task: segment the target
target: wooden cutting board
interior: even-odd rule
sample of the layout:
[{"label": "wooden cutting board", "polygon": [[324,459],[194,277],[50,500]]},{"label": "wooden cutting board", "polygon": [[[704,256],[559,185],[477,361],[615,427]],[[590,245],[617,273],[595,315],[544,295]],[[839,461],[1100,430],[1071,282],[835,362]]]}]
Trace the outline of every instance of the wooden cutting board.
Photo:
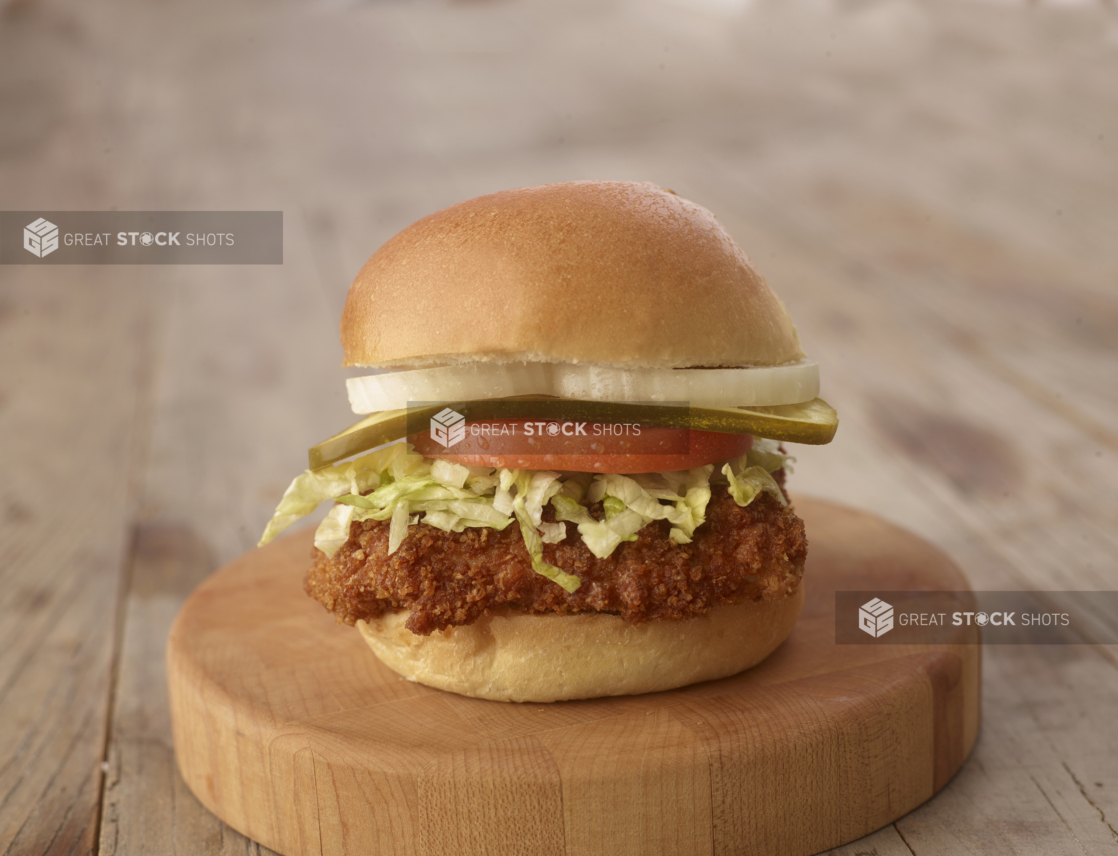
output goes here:
[{"label": "wooden cutting board", "polygon": [[796,509],[806,521],[810,544],[805,611],[791,637],[765,663],[738,677],[650,695],[549,704],[509,704],[471,699],[409,683],[379,663],[354,629],[340,625],[301,590],[313,534],[304,530],[241,557],[209,577],[184,604],[168,639],[168,667],[175,750],[182,777],[204,805],[230,825],[282,854],[610,854],[811,854],[855,840],[907,813],[939,791],[960,767],[975,741],[979,723],[980,651],[976,644],[945,646],[835,645],[835,590],[968,589],[961,572],[936,548],[870,514],[801,498]]}]

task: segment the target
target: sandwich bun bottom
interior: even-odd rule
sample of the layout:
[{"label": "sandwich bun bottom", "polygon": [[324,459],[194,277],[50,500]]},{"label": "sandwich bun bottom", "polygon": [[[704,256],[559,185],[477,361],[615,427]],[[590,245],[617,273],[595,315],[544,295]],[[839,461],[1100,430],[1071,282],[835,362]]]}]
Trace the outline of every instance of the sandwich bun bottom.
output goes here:
[{"label": "sandwich bun bottom", "polygon": [[484,617],[472,624],[418,636],[405,627],[408,611],[389,613],[370,621],[360,620],[355,624],[370,648],[386,666],[411,681],[468,696],[498,701],[543,702],[656,692],[734,675],[761,662],[789,635],[802,609],[804,595],[802,582],[791,596],[777,601],[752,601],[717,607],[696,618],[656,621],[633,625],[611,614],[530,615],[507,612]]}]

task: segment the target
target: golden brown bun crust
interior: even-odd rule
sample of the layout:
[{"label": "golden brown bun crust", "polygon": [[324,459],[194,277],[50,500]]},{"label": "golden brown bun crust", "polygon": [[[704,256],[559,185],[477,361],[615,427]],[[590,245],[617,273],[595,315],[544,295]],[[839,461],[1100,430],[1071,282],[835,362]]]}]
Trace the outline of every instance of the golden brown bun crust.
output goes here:
[{"label": "golden brown bun crust", "polygon": [[404,627],[407,612],[387,614],[370,622],[357,621],[357,628],[377,656],[390,668],[410,680],[463,695],[501,701],[540,702],[655,692],[737,674],[766,658],[790,633],[803,605],[803,584],[790,597],[774,601],[752,601],[716,608],[697,618],[657,621],[634,625],[610,614],[546,615],[497,614],[466,626],[418,637]]},{"label": "golden brown bun crust", "polygon": [[375,253],[352,283],[340,327],[347,366],[417,366],[477,360],[583,362],[655,367],[777,365],[803,358],[798,335],[783,305],[711,212],[650,183],[574,182],[515,189],[475,198],[432,214],[400,232]]}]

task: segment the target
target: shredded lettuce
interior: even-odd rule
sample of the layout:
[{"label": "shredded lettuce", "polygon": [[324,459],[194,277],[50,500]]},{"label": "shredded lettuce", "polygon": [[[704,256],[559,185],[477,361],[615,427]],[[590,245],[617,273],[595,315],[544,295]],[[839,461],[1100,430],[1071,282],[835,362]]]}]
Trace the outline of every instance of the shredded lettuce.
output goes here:
[{"label": "shredded lettuce", "polygon": [[565,523],[561,521],[558,521],[553,523],[541,522],[538,528],[542,538],[543,543],[559,543],[566,539],[567,531]]},{"label": "shredded lettuce", "polygon": [[[366,520],[389,521],[389,555],[395,552],[406,539],[409,527],[420,521],[451,533],[479,526],[502,530],[516,520],[535,571],[573,593],[580,585],[580,579],[543,560],[543,545],[561,543],[567,536],[567,523],[574,523],[583,542],[599,558],[608,557],[623,541],[635,541],[641,528],[657,520],[669,521],[671,539],[680,544],[691,543],[696,529],[705,522],[713,480],[725,484],[737,505],[746,506],[764,491],[786,504],[785,496],[770,474],[781,468],[790,469],[791,458],[780,452],[777,442],[755,437],[751,449],[740,458],[724,463],[716,473],[714,464],[683,471],[634,475],[571,473],[478,467],[422,458],[401,442],[348,462],[303,473],[290,484],[259,542],[263,546],[299,518],[311,513],[321,502],[333,500],[335,504],[316,530],[315,545],[331,558],[348,541],[352,523]],[[586,506],[600,502],[604,509],[603,520],[595,520]],[[554,510],[556,522],[544,522],[541,515],[549,503]]]},{"label": "shredded lettuce", "polygon": [[607,520],[611,519],[624,511],[627,507],[625,502],[620,498],[612,496],[606,496],[603,501],[604,512]]},{"label": "shredded lettuce", "polygon": [[792,463],[796,459],[779,451],[779,445],[778,441],[765,438],[754,438],[751,449],[745,454],[746,466],[759,466],[771,473],[783,468],[788,474],[793,472]]},{"label": "shredded lettuce", "polygon": [[390,528],[388,553],[391,554],[395,552],[406,536],[409,522],[410,503],[405,500],[398,503],[392,513]]},{"label": "shredded lettuce", "polygon": [[355,509],[352,505],[342,504],[336,504],[320,524],[315,535],[315,546],[331,557],[348,541],[350,534],[350,527]]},{"label": "shredded lettuce", "polygon": [[581,584],[580,578],[544,561],[542,553],[543,541],[527,510],[525,498],[518,496],[514,501],[514,511],[535,572],[550,579],[570,593],[578,589]]},{"label": "shredded lettuce", "polygon": [[358,494],[380,487],[383,472],[395,477],[395,472],[404,475],[412,464],[399,460],[406,457],[423,460],[417,456],[407,456],[403,444],[396,444],[348,462],[316,470],[308,470],[294,479],[282,498],[260,541],[260,545],[267,544],[298,519],[314,511],[321,502],[348,494]]},{"label": "shredded lettuce", "polygon": [[762,467],[748,467],[735,474],[732,469],[731,464],[725,464],[722,470],[728,481],[728,491],[737,504],[744,507],[748,505],[762,492],[768,492],[780,501],[782,505],[787,505],[787,501],[779,487],[770,474]]},{"label": "shredded lettuce", "polygon": [[459,464],[436,459],[431,462],[430,472],[433,479],[441,485],[450,488],[463,488],[471,473],[469,467]]},{"label": "shredded lettuce", "polygon": [[603,521],[596,521],[586,507],[567,496],[557,495],[550,500],[558,521],[575,522],[582,540],[595,556],[602,558],[609,556],[623,540],[636,540],[636,532],[647,523],[638,513],[625,509]]},{"label": "shredded lettuce", "polygon": [[789,461],[794,460],[779,451],[778,444],[774,441],[756,437],[752,447],[743,457],[727,463],[720,470],[727,480],[729,492],[739,506],[747,506],[762,492],[769,493],[783,505],[787,506],[787,501],[781,489],[770,474],[781,468],[791,469]]}]

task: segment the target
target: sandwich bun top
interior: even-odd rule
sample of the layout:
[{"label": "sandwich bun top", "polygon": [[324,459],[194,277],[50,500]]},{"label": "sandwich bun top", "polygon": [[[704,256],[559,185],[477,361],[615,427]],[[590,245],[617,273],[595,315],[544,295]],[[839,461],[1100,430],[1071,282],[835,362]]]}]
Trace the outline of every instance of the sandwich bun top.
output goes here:
[{"label": "sandwich bun top", "polygon": [[474,362],[562,362],[658,368],[780,365],[804,358],[799,339],[786,309],[744,253],[709,211],[651,183],[583,181],[513,189],[475,198],[424,217],[389,240],[366,263],[349,290],[340,328],[346,366],[413,368]]}]

